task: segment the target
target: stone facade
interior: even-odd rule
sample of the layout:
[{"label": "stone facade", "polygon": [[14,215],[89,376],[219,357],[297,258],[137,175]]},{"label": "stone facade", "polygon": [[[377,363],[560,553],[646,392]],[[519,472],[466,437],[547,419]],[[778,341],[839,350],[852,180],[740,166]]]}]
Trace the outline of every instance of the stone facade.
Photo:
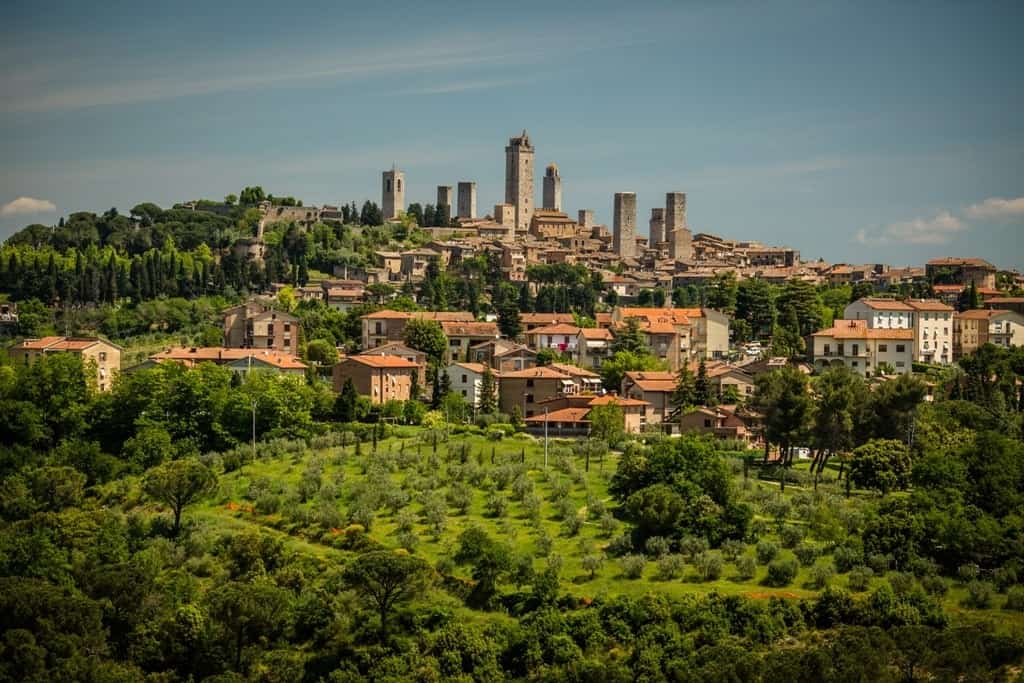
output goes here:
[{"label": "stone facade", "polygon": [[578,217],[577,222],[581,230],[589,232],[595,224],[593,210],[589,209],[578,210]]},{"label": "stone facade", "polygon": [[543,181],[543,208],[556,211],[561,211],[562,199],[561,181],[557,165],[553,164],[549,164],[546,169],[545,175]]},{"label": "stone facade", "polygon": [[451,218],[454,198],[453,186],[437,186],[437,191],[436,210],[444,214],[444,224],[448,224]]},{"label": "stone facade", "polygon": [[507,203],[502,204],[496,204],[494,208],[494,222],[509,229],[510,236],[514,239],[516,220],[515,207]]},{"label": "stone facade", "polygon": [[476,213],[477,207],[476,202],[477,198],[476,193],[476,183],[469,181],[462,181],[458,183],[458,195],[457,218],[463,218],[472,219],[476,218]]},{"label": "stone facade", "polygon": [[396,219],[405,206],[404,196],[405,188],[404,172],[392,167],[392,170],[382,172],[382,202],[381,207],[385,221]]},{"label": "stone facade", "polygon": [[677,260],[689,260],[693,257],[692,242],[692,236],[687,224],[686,211],[686,194],[682,192],[668,192],[666,196],[666,204],[664,216],[664,228],[667,240],[670,244],[670,257]]},{"label": "stone facade", "polygon": [[614,194],[613,222],[613,251],[622,258],[630,258],[636,255],[636,218],[637,214],[636,201],[636,194],[632,192],[622,192]]},{"label": "stone facade", "polygon": [[515,210],[515,219],[514,224],[516,232],[527,232],[534,209],[534,179],[533,172],[535,151],[530,142],[525,129],[521,136],[510,138],[509,144],[506,148],[505,203],[513,206]]},{"label": "stone facade", "polygon": [[666,242],[665,219],[665,212],[664,208],[658,207],[653,207],[651,211],[651,215],[649,223],[649,243],[652,247],[659,243]]}]

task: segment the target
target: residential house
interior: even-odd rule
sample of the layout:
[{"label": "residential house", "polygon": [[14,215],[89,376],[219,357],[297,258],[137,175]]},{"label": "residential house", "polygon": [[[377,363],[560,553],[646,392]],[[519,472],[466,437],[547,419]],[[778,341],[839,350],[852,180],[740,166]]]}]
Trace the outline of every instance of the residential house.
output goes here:
[{"label": "residential house", "polygon": [[907,300],[906,304],[913,309],[915,343],[914,344],[914,361],[947,365],[953,362],[953,321],[954,309],[943,302],[932,300]]},{"label": "residential house", "polygon": [[1013,311],[1024,316],[1024,297],[991,296],[984,299],[984,306],[987,308]]},{"label": "residential house", "polygon": [[471,362],[481,363],[501,372],[516,371],[536,366],[536,352],[524,345],[504,339],[496,339],[476,344],[470,347],[470,358]]},{"label": "residential house", "polygon": [[1013,311],[986,309],[976,309],[955,313],[954,320],[953,355],[957,360],[974,352],[982,345],[989,343],[1005,348],[1024,344],[1024,316]]},{"label": "residential house", "polygon": [[620,392],[623,397],[647,402],[650,406],[647,416],[647,424],[662,424],[669,428],[670,434],[677,425],[669,419],[674,410],[672,403],[672,398],[677,386],[678,378],[676,373],[665,371],[627,371],[624,375]]},{"label": "residential house", "polygon": [[300,320],[295,316],[285,311],[275,310],[259,302],[251,301],[224,310],[224,346],[230,348],[272,349],[282,353],[295,355],[301,341]]},{"label": "residential house", "polygon": [[576,345],[576,362],[578,366],[599,369],[604,361],[611,357],[612,353],[611,346],[614,337],[610,329],[604,328],[580,328]]},{"label": "residential house", "polygon": [[431,312],[423,311],[411,312],[387,310],[382,310],[361,316],[362,329],[361,346],[365,350],[391,342],[402,341],[406,325],[409,320],[416,319],[434,320],[440,323],[447,322],[474,322],[474,316],[468,312]]},{"label": "residential house", "polygon": [[525,333],[528,346],[536,350],[547,349],[571,355],[575,354],[580,328],[571,324],[559,323],[541,327],[537,327]]},{"label": "residential house", "polygon": [[340,392],[347,380],[351,379],[358,393],[369,398],[375,404],[381,404],[391,400],[410,400],[414,376],[419,376],[421,366],[397,356],[356,355],[341,360],[333,367],[333,387],[336,392]]},{"label": "residential house", "polygon": [[925,265],[926,277],[932,282],[938,284],[955,284],[966,285],[972,281],[977,288],[995,288],[997,270],[994,265],[983,259],[977,258],[949,257],[929,260]]},{"label": "residential house", "polygon": [[[467,362],[453,362],[446,368],[451,384],[452,391],[461,396],[475,409],[480,407],[483,385],[484,374],[490,369],[481,363]],[[497,399],[498,373],[491,371],[494,378],[495,402]]]},{"label": "residential house", "polygon": [[594,408],[607,405],[616,405],[622,410],[624,421],[624,430],[628,433],[640,433],[646,429],[649,404],[645,401],[627,398],[610,394],[602,396],[582,395],[570,395],[554,397],[543,402],[535,414],[524,419],[527,431],[537,434],[543,433],[546,424],[549,436],[582,436],[588,434],[590,429],[590,413]]},{"label": "residential house", "polygon": [[571,376],[549,367],[536,367],[517,371],[502,372],[499,387],[499,398],[500,412],[511,415],[517,407],[523,417],[530,417],[537,414],[539,404],[553,398],[575,393],[576,385]]},{"label": "residential house", "polygon": [[910,373],[913,360],[914,331],[910,329],[889,329],[869,328],[866,320],[836,320],[832,327],[813,334],[812,357],[815,368],[821,371],[830,366],[843,365],[868,378],[887,366],[897,373]]},{"label": "residential house", "polygon": [[524,330],[528,332],[536,328],[552,325],[563,324],[571,325],[575,324],[575,319],[573,315],[569,313],[520,313],[520,320]]},{"label": "residential house", "polygon": [[401,342],[391,342],[361,352],[357,355],[367,355],[390,356],[398,357],[420,366],[420,370],[418,380],[421,387],[426,387],[426,382],[425,371],[427,364],[427,355],[423,352],[408,346]]},{"label": "residential house", "polygon": [[40,338],[30,338],[8,348],[8,355],[14,364],[30,365],[44,355],[56,353],[68,353],[80,356],[87,369],[94,368],[95,387],[100,391],[106,391],[111,388],[115,377],[120,372],[123,349],[119,346],[97,337],[74,337],[49,336]]},{"label": "residential house", "polygon": [[740,410],[735,406],[718,406],[716,407],[697,407],[681,415],[679,422],[680,432],[685,433],[710,434],[718,438],[743,441],[752,447],[761,440],[760,417],[755,413]]},{"label": "residential house", "polygon": [[596,393],[601,391],[601,379],[600,375],[587,369],[570,364],[553,362],[548,367],[565,374],[571,377],[576,387],[577,393]]},{"label": "residential house", "polygon": [[448,339],[448,360],[464,359],[468,357],[470,347],[480,343],[500,339],[500,333],[496,322],[470,322],[442,321],[441,325]]}]

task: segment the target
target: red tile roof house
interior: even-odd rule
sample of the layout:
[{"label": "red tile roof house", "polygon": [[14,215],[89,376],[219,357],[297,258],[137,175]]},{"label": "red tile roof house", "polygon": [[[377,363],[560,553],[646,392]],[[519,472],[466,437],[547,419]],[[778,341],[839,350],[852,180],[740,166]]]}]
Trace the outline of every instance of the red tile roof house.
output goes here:
[{"label": "red tile roof house", "polygon": [[333,389],[340,393],[346,381],[351,378],[358,393],[369,398],[376,405],[392,400],[410,400],[414,375],[419,376],[421,365],[396,356],[358,355],[348,357],[336,364],[333,369]]},{"label": "red tile roof house", "polygon": [[305,374],[307,365],[291,354],[278,351],[274,349],[255,349],[212,347],[177,347],[151,355],[149,360],[156,363],[167,362],[176,362],[191,367],[206,362],[227,366],[242,375],[251,370],[266,370],[286,374]]},{"label": "red tile roof house", "polygon": [[638,433],[644,431],[646,424],[646,415],[650,406],[649,402],[612,395],[598,396],[577,395],[552,398],[543,402],[536,413],[524,420],[527,430],[536,434],[543,433],[546,421],[549,436],[576,436],[589,434],[590,425],[589,415],[594,408],[606,405],[617,405],[622,409],[624,418],[624,428],[627,433]]}]

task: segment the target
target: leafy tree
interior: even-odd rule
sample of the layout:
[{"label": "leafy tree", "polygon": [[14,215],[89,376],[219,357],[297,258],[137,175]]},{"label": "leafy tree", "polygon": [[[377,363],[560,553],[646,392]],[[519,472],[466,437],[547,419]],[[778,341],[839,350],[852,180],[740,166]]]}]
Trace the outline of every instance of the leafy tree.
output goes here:
[{"label": "leafy tree", "polygon": [[644,342],[640,329],[638,320],[634,318],[629,318],[624,326],[615,331],[611,347],[614,353],[626,352],[638,355],[647,353],[647,348]]},{"label": "leafy tree", "polygon": [[674,412],[679,412],[698,403],[696,387],[694,376],[687,363],[682,363],[678,372],[676,385],[671,398],[671,404]]},{"label": "leafy tree", "polygon": [[766,453],[767,460],[770,444],[778,444],[784,464],[792,459],[791,447],[797,445],[805,436],[811,415],[812,404],[808,389],[808,380],[803,373],[793,367],[786,367],[757,377],[754,403],[764,414]]},{"label": "leafy tree", "polygon": [[148,471],[142,480],[142,489],[150,497],[171,507],[173,515],[173,534],[176,538],[180,532],[180,521],[184,508],[213,491],[217,484],[217,478],[215,473],[196,459],[188,458],[164,463]]},{"label": "leafy tree", "polygon": [[337,363],[339,358],[337,349],[334,344],[324,339],[312,339],[306,345],[305,355],[307,360],[317,365],[322,368],[328,368],[332,367]]},{"label": "leafy tree", "polygon": [[899,439],[911,445],[918,411],[927,394],[927,389],[923,382],[909,375],[903,374],[893,380],[882,383],[871,395],[871,408],[875,415],[875,427],[873,432],[878,438]]},{"label": "leafy tree", "polygon": [[242,673],[242,656],[246,647],[281,636],[287,626],[290,609],[290,598],[286,591],[264,580],[252,583],[230,581],[209,592],[210,601],[209,608],[211,618],[223,629],[225,641],[233,643],[233,669]]},{"label": "leafy tree", "polygon": [[432,362],[437,363],[442,362],[448,347],[448,340],[441,326],[436,320],[414,319],[408,321],[403,334],[403,340],[409,347],[424,352]]},{"label": "leafy tree", "polygon": [[500,331],[503,336],[509,339],[517,339],[522,332],[522,326],[518,302],[509,299],[501,303],[498,309],[498,326]]},{"label": "leafy tree", "polygon": [[894,489],[906,487],[911,469],[910,457],[906,445],[900,441],[889,439],[874,439],[855,449],[850,463],[849,474],[851,481],[855,486],[877,490],[884,495]]},{"label": "leafy tree", "polygon": [[343,575],[346,583],[374,605],[380,618],[379,634],[382,641],[386,641],[388,632],[388,618],[396,605],[410,600],[422,591],[429,582],[431,572],[428,564],[422,559],[403,552],[387,551],[373,551],[358,556],[345,567]]},{"label": "leafy tree", "polygon": [[811,471],[822,473],[830,456],[852,448],[862,435],[869,431],[871,416],[868,409],[869,395],[862,377],[844,366],[828,369],[814,382],[814,389],[817,396],[814,406],[812,434],[814,447],[817,449]]},{"label": "leafy tree", "polygon": [[494,540],[481,527],[471,526],[460,534],[458,548],[453,558],[458,565],[472,565],[472,576],[475,583],[469,599],[472,604],[485,605],[490,602],[496,592],[499,579],[513,568],[512,551],[504,544]]},{"label": "leafy tree", "polygon": [[614,403],[597,406],[590,410],[587,416],[590,422],[590,438],[598,439],[608,444],[616,444],[621,440],[625,432],[625,420],[622,408]]},{"label": "leafy tree", "polygon": [[738,292],[738,285],[735,271],[729,270],[717,272],[707,285],[706,302],[707,307],[732,315],[736,312]]},{"label": "leafy tree", "polygon": [[639,370],[661,370],[666,368],[666,364],[647,352],[637,353],[626,351],[621,351],[616,353],[610,358],[602,362],[600,373],[604,388],[609,391],[620,391],[625,372]]},{"label": "leafy tree", "polygon": [[744,321],[748,324],[751,334],[756,338],[765,338],[771,334],[774,326],[775,316],[771,286],[764,280],[760,278],[747,278],[738,283],[736,298],[736,319]]}]

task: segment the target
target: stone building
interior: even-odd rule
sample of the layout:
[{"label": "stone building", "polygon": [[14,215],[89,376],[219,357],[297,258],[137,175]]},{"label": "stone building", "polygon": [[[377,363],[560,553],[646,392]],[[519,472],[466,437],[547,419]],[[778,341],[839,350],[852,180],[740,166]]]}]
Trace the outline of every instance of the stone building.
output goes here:
[{"label": "stone building", "polygon": [[504,227],[508,228],[512,238],[514,238],[516,219],[515,206],[504,202],[503,204],[496,204],[494,208],[494,222]]},{"label": "stone building", "polygon": [[664,208],[658,207],[653,207],[651,211],[651,216],[649,222],[649,243],[652,247],[659,243],[666,242],[665,217],[665,212]]},{"label": "stone building", "polygon": [[234,348],[273,349],[285,354],[295,355],[301,341],[300,320],[295,316],[287,312],[272,309],[262,303],[252,301],[225,309],[223,322],[224,342],[225,348]]},{"label": "stone building", "polygon": [[468,219],[472,219],[476,218],[477,205],[476,186],[476,182],[466,181],[461,181],[458,183],[457,214],[457,218]]},{"label": "stone building", "polygon": [[593,209],[582,209],[578,211],[578,217],[577,222],[581,230],[589,232],[595,225]]},{"label": "stone building", "polygon": [[375,404],[381,404],[391,400],[405,401],[410,399],[414,376],[419,378],[420,366],[401,357],[395,356],[359,355],[345,358],[333,367],[332,382],[334,390],[340,393],[348,379],[351,379],[359,395],[367,397]]},{"label": "stone building", "polygon": [[9,348],[7,353],[13,364],[30,365],[42,356],[54,353],[70,353],[80,356],[88,371],[90,367],[94,372],[96,387],[99,391],[106,391],[110,389],[116,375],[120,372],[121,364],[122,348],[105,340],[95,337],[70,337],[48,336],[41,338],[31,338]]},{"label": "stone building", "polygon": [[558,168],[556,164],[552,163],[547,166],[543,182],[543,208],[556,211],[561,211],[562,200],[561,181]]},{"label": "stone building", "polygon": [[506,151],[505,203],[513,205],[515,213],[514,227],[517,232],[527,232],[533,214],[534,206],[534,179],[533,175],[535,151],[530,142],[525,129],[521,136],[510,138]]},{"label": "stone building", "polygon": [[622,258],[630,258],[635,256],[636,252],[636,194],[632,192],[621,192],[614,195],[613,221],[613,251]]},{"label": "stone building", "polygon": [[382,202],[381,207],[385,221],[396,219],[405,206],[404,195],[405,190],[404,173],[394,167],[389,171],[384,171],[382,175]]},{"label": "stone building", "polygon": [[664,216],[666,240],[670,242],[670,257],[677,260],[690,260],[693,256],[692,243],[691,245],[692,236],[687,224],[686,213],[686,194],[682,192],[668,192],[666,196],[666,204]]}]

